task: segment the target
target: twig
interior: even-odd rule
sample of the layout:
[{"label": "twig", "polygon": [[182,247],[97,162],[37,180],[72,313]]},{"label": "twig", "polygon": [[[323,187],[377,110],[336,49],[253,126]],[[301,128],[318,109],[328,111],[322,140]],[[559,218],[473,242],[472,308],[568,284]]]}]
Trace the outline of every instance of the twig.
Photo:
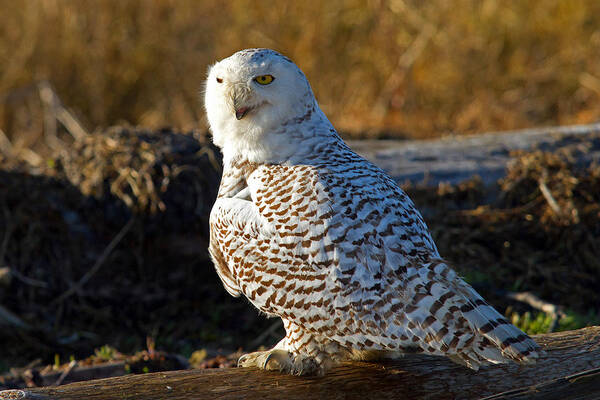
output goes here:
[{"label": "twig", "polygon": [[550,314],[554,313],[558,313],[562,311],[562,307],[542,300],[530,292],[507,292],[506,297],[525,303],[534,308],[545,312]]},{"label": "twig", "polygon": [[42,363],[42,359],[40,358],[36,358],[30,362],[22,368],[19,369],[22,370],[32,369],[41,365]]},{"label": "twig", "polygon": [[24,275],[15,269],[9,267],[10,273],[12,275],[22,282],[31,286],[41,287],[42,288],[46,288],[48,287],[48,283],[43,281],[31,278]]},{"label": "twig", "polygon": [[198,156],[206,155],[213,168],[219,173],[223,172],[222,171],[222,167],[221,162],[219,162],[215,156],[215,152],[211,150],[211,149],[207,146],[202,148],[195,154]]},{"label": "twig", "polygon": [[252,349],[256,348],[260,345],[263,344],[264,340],[266,339],[282,326],[282,321],[283,320],[279,319],[274,323],[265,331],[249,344],[249,348]]},{"label": "twig", "polygon": [[19,150],[19,154],[20,158],[24,160],[31,165],[36,167],[41,165],[43,162],[43,158],[36,153],[32,150],[28,148],[23,148]]},{"label": "twig", "polygon": [[136,217],[131,216],[131,218],[112,240],[105,249],[91,269],[87,271],[84,275],[76,284],[72,286],[65,292],[53,301],[52,304],[62,301],[80,289],[101,267],[114,249],[132,227]]},{"label": "twig", "polygon": [[[82,124],[63,106],[58,96],[52,88],[48,81],[40,81],[38,85],[40,97],[45,106],[66,129],[75,139],[82,139],[88,136],[88,132],[84,129]],[[47,126],[50,130],[48,134],[52,134],[52,130],[53,122],[48,121]],[[54,125],[54,131],[55,129],[55,123]]]},{"label": "twig", "polygon": [[564,311],[562,306],[556,305],[542,300],[530,292],[508,292],[505,296],[509,298],[514,300],[519,301],[528,305],[535,309],[539,310],[548,314],[552,316],[552,321],[550,327],[550,332],[554,331],[558,322],[558,320],[566,315]]},{"label": "twig", "polygon": [[595,91],[599,96],[600,94],[600,79],[597,77],[587,72],[584,72],[580,74],[579,79],[579,83],[583,86],[589,89]]},{"label": "twig", "polygon": [[13,147],[12,144],[7,136],[1,128],[0,130],[0,152],[1,152],[5,155],[11,155],[13,151]]},{"label": "twig", "polygon": [[32,326],[30,326],[22,320],[16,315],[4,307],[5,306],[0,305],[0,326],[5,325],[12,326],[26,330],[30,330]]},{"label": "twig", "polygon": [[58,106],[55,93],[51,88],[48,82],[43,81],[38,84],[39,95],[42,102],[43,108],[44,134],[45,139],[48,145],[55,150],[61,147],[62,143],[57,136],[57,124],[56,115]]},{"label": "twig", "polygon": [[418,35],[404,53],[402,53],[398,59],[396,67],[383,86],[383,90],[375,102],[374,112],[379,119],[383,119],[387,113],[389,106],[389,101],[402,83],[409,69],[419,57],[425,49],[430,40],[437,33],[437,27],[430,23],[426,23],[422,28]]},{"label": "twig", "polygon": [[550,191],[545,182],[545,178],[540,178],[539,182],[538,182],[540,190],[542,194],[548,203],[550,207],[555,213],[556,215],[561,216],[563,215],[562,211],[560,207],[552,195]]},{"label": "twig", "polygon": [[81,139],[87,137],[88,133],[83,127],[79,121],[65,108],[61,106],[57,111],[56,117],[63,125],[71,135],[77,139]]},{"label": "twig", "polygon": [[59,377],[52,385],[53,386],[57,386],[61,385],[64,380],[69,374],[77,365],[77,361],[73,360],[69,363],[69,364],[66,370],[62,372],[62,373]]}]

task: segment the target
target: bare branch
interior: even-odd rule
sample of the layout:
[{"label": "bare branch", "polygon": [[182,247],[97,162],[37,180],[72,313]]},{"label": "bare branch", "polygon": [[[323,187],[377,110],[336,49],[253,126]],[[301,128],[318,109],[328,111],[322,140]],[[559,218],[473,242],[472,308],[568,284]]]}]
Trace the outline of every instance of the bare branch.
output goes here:
[{"label": "bare branch", "polygon": [[76,292],[98,271],[115,248],[131,228],[135,220],[135,216],[131,218],[112,240],[105,249],[91,269],[86,272],[82,278],[65,292],[53,301],[54,304],[62,301]]}]

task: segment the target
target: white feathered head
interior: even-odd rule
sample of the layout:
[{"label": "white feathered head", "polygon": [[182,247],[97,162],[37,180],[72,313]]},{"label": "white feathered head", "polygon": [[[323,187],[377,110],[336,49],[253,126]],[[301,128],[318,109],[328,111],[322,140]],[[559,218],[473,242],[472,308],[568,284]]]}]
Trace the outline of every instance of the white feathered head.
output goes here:
[{"label": "white feathered head", "polygon": [[205,108],[215,144],[222,148],[226,157],[232,153],[249,152],[251,157],[268,158],[268,154],[260,154],[253,156],[253,153],[267,153],[281,150],[285,152],[284,145],[287,138],[278,136],[287,127],[303,119],[310,118],[312,114],[322,114],[319,110],[310,85],[304,74],[290,59],[270,49],[246,49],[220,61],[210,67],[206,83],[205,98]]}]

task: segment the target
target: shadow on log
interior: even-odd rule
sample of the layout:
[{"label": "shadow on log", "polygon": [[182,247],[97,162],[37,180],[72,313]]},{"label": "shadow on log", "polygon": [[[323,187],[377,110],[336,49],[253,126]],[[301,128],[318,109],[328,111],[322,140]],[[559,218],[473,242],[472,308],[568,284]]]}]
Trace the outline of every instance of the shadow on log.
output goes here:
[{"label": "shadow on log", "polygon": [[528,366],[506,365],[487,367],[475,372],[455,364],[444,358],[421,356],[409,356],[399,360],[376,363],[356,362],[344,364],[335,368],[323,377],[296,377],[249,368],[240,368],[175,371],[125,376],[70,384],[64,386],[0,392],[0,399],[148,399],[252,399],[283,398],[288,400],[314,398],[333,399],[397,398],[408,399],[479,399],[483,398],[492,399],[600,399],[600,327],[591,327],[578,330],[534,336],[546,352],[537,364]]}]

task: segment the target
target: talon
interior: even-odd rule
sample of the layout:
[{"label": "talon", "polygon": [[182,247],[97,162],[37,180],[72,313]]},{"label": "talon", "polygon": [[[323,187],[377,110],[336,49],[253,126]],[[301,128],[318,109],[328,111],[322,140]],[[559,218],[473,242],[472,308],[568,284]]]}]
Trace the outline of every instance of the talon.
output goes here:
[{"label": "talon", "polygon": [[271,353],[268,354],[263,364],[262,368],[266,370],[267,368],[268,363],[271,359],[273,355],[272,351]]},{"label": "talon", "polygon": [[238,367],[256,367],[265,370],[286,372],[295,375],[322,375],[321,364],[311,357],[300,355],[294,355],[288,351],[277,349],[271,349],[273,350],[256,352],[242,355],[238,360]]},{"label": "talon", "polygon": [[245,354],[239,357],[237,364],[238,367],[243,367],[245,362],[247,362],[247,361],[249,354]]}]

